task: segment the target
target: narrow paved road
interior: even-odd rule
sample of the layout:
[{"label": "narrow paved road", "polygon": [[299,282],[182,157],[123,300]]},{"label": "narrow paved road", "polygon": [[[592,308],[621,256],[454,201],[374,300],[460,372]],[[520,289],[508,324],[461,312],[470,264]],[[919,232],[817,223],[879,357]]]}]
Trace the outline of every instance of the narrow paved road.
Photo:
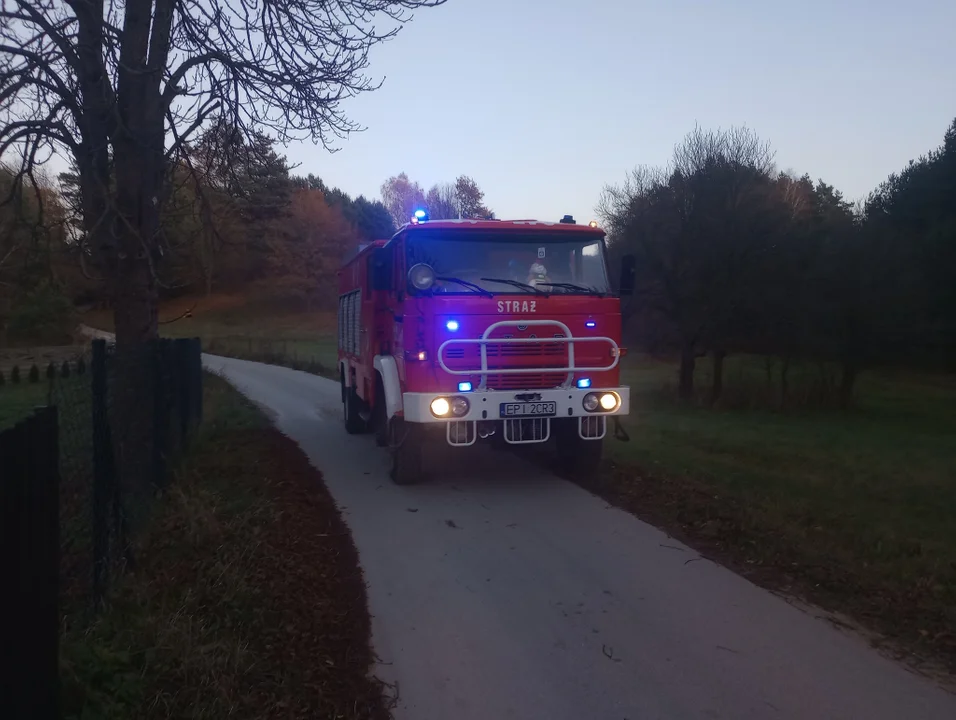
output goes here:
[{"label": "narrow paved road", "polygon": [[655,529],[574,486],[509,455],[484,449],[440,450],[431,458],[432,481],[415,487],[396,487],[388,480],[386,455],[369,436],[349,437],[342,426],[338,387],[334,382],[287,369],[209,356],[204,361],[271,414],[280,429],[297,441],[321,470],[353,533],[367,579],[375,648],[382,662],[375,672],[400,690],[397,718],[417,720],[593,720],[715,718],[956,719],[956,698],[877,654],[858,638],[843,633],[709,561]]}]

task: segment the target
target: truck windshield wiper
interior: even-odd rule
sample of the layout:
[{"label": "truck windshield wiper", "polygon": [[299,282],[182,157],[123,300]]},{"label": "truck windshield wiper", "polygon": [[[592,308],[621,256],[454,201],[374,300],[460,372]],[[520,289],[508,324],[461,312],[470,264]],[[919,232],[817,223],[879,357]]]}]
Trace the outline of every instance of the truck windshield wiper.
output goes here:
[{"label": "truck windshield wiper", "polygon": [[593,288],[570,283],[565,283],[561,282],[557,283],[543,282],[538,284],[553,287],[557,287],[600,296],[605,294]]},{"label": "truck windshield wiper", "polygon": [[443,276],[436,276],[436,280],[456,283],[480,293],[488,296],[489,297],[494,297],[493,293],[486,289],[476,284],[458,278]]},{"label": "truck windshield wiper", "polygon": [[481,277],[481,281],[493,282],[507,284],[533,293],[546,296],[548,294],[532,285],[515,280],[495,278],[491,278]]}]

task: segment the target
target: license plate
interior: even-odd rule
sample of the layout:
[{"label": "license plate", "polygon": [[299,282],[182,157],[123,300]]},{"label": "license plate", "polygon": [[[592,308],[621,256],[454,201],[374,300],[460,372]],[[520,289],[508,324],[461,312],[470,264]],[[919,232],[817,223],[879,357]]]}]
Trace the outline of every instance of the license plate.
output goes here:
[{"label": "license plate", "polygon": [[500,403],[500,417],[505,418],[540,417],[548,417],[556,415],[556,403],[552,401],[544,402],[527,402],[505,403]]}]

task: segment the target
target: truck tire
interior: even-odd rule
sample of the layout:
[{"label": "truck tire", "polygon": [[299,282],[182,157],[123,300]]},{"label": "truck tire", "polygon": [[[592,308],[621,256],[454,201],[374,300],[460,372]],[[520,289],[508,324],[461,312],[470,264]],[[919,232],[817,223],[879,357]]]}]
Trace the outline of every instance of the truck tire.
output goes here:
[{"label": "truck tire", "polygon": [[345,387],[343,382],[343,394],[344,398],[343,407],[345,427],[348,434],[360,434],[366,431],[367,427],[367,423],[360,417],[361,402],[353,387]]},{"label": "truck tire", "polygon": [[413,424],[407,424],[402,418],[396,417],[391,419],[388,426],[389,430],[389,447],[392,459],[391,478],[396,485],[411,485],[420,481],[423,476],[423,434],[420,429]]},{"label": "truck tire", "polygon": [[561,468],[575,478],[586,478],[596,473],[600,469],[603,453],[603,439],[597,440],[586,440],[579,436],[577,419],[563,419],[557,422],[555,437],[558,460]]}]

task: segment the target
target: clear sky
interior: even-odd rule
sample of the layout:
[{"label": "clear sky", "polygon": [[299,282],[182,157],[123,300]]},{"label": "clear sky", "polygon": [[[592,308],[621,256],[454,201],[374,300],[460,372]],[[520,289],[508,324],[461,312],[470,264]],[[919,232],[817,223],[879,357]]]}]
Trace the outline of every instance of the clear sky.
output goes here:
[{"label": "clear sky", "polygon": [[620,181],[635,164],[666,164],[675,143],[697,124],[707,128],[747,125],[775,147],[778,166],[833,183],[851,200],[863,197],[886,176],[937,145],[956,113],[956,0],[839,0],[690,2],[681,0],[451,0],[442,7],[420,11],[395,39],[373,51],[370,75],[386,79],[383,88],[345,103],[347,114],[368,129],[345,140],[334,155],[310,144],[295,144],[286,151],[300,174],[312,172],[350,193],[378,197],[382,180],[403,170],[425,187],[466,173],[477,179],[497,217],[555,219],[568,212],[583,221],[591,218],[603,184]]}]

